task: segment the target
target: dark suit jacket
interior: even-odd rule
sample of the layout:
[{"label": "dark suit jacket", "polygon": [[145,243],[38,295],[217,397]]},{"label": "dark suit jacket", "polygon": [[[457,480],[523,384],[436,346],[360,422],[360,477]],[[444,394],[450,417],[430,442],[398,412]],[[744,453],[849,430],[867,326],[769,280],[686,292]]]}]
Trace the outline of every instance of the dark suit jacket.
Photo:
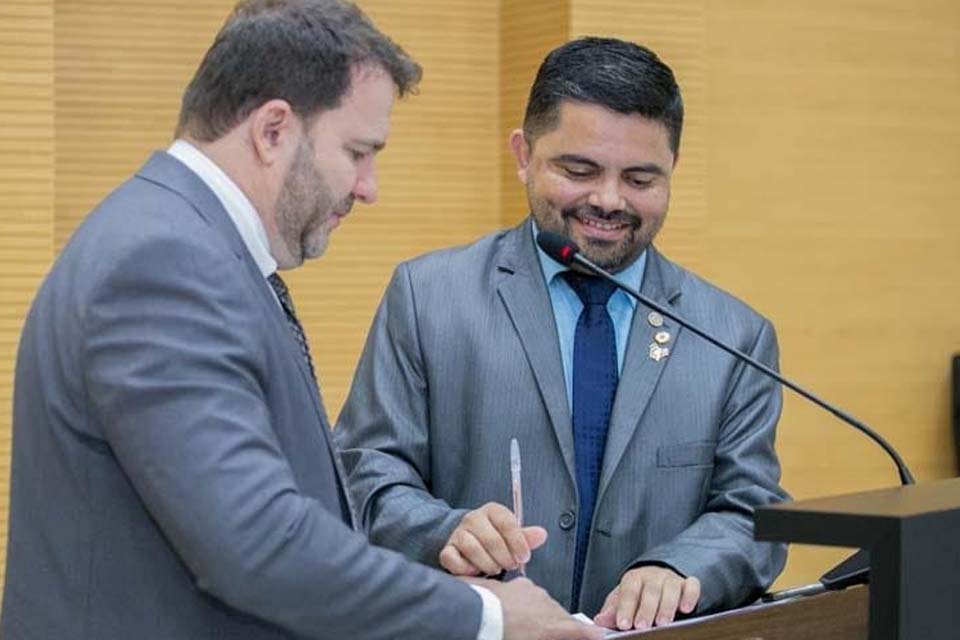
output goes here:
[{"label": "dark suit jacket", "polygon": [[480,623],[481,599],[460,582],[371,545],[352,528],[321,399],[273,295],[219,201],[195,174],[167,154],[159,153],[91,213],[62,252],[37,295],[23,330],[16,371],[10,531],[1,631],[4,639],[158,640],[304,638],[474,638]]},{"label": "dark suit jacket", "polygon": [[[771,583],[784,564],[785,547],[752,540],[752,509],[783,499],[773,435],[782,404],[779,385],[667,319],[661,328],[650,325],[644,305],[636,308],[609,429],[579,602],[570,602],[578,502],[574,469],[573,433],[554,316],[528,223],[491,235],[471,245],[424,256],[398,267],[376,317],[337,431],[361,517],[373,540],[434,566],[442,545],[467,510],[491,501],[511,505],[509,441],[517,436],[522,451],[526,523],[545,526],[550,538],[527,567],[528,575],[570,608],[594,614],[625,571],[638,563],[664,563],[703,581],[701,611],[738,604]],[[650,250],[642,290],[650,297],[767,364],[776,367],[777,349],[773,326],[742,303]],[[659,331],[670,332],[670,355],[655,361],[648,349]]]}]

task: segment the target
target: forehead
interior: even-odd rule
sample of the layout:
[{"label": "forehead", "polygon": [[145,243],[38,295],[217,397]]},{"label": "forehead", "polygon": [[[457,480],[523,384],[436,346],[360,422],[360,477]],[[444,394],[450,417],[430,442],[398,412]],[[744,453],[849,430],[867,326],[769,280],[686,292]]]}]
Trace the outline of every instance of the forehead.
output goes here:
[{"label": "forehead", "polygon": [[596,104],[565,101],[559,107],[557,126],[536,139],[533,152],[550,157],[565,154],[584,155],[598,162],[603,159],[631,163],[642,160],[647,162],[656,161],[672,164],[673,156],[670,146],[668,129],[661,122],[649,119],[637,114],[623,114]]},{"label": "forehead", "polygon": [[397,93],[397,88],[389,74],[378,67],[363,66],[354,68],[351,74],[351,85],[336,108],[321,112],[313,118],[310,126],[311,132],[320,134],[334,131],[344,136],[376,137],[385,140],[389,130],[390,115]]}]

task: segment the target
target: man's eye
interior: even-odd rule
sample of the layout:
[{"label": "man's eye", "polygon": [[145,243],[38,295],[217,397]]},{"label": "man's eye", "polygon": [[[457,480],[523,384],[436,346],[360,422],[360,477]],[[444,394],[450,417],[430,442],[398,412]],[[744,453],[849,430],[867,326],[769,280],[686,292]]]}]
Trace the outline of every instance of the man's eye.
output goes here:
[{"label": "man's eye", "polygon": [[647,188],[653,184],[653,179],[649,178],[628,178],[628,183],[635,187],[640,188]]},{"label": "man's eye", "polygon": [[364,152],[352,149],[348,149],[350,155],[353,161],[358,162],[362,160],[367,154]]},{"label": "man's eye", "polygon": [[594,171],[590,169],[577,168],[568,166],[563,168],[566,175],[573,178],[588,178],[594,175]]}]

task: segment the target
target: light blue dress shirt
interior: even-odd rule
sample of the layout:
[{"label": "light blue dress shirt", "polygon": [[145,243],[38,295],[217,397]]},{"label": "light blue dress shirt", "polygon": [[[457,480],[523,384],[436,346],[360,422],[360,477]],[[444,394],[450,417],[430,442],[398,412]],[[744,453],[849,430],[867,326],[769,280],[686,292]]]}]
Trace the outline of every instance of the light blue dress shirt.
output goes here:
[{"label": "light blue dress shirt", "polygon": [[[558,333],[569,408],[572,412],[573,356],[576,325],[583,308],[583,304],[578,296],[560,274],[569,269],[551,258],[537,246],[536,247],[542,272],[548,287]],[[627,342],[637,301],[618,288],[611,296],[607,304],[607,310],[614,324],[618,362],[618,371],[622,372]],[[615,275],[622,283],[639,290],[643,280],[647,254],[645,250],[632,264]],[[537,225],[531,220],[533,227],[533,237],[536,238],[538,231]]]}]

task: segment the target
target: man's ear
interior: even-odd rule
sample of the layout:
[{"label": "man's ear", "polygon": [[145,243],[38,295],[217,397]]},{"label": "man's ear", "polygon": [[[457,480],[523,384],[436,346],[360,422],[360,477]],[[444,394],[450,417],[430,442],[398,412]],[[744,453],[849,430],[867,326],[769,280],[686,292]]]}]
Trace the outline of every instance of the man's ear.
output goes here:
[{"label": "man's ear", "polygon": [[302,123],[287,101],[280,99],[273,99],[265,103],[252,112],[248,119],[250,140],[257,157],[262,164],[271,166],[285,158],[296,148],[301,135]]},{"label": "man's ear", "polygon": [[509,140],[509,144],[517,165],[517,173],[518,177],[523,184],[527,184],[528,174],[528,168],[531,150],[522,129],[516,129],[511,134]]}]

